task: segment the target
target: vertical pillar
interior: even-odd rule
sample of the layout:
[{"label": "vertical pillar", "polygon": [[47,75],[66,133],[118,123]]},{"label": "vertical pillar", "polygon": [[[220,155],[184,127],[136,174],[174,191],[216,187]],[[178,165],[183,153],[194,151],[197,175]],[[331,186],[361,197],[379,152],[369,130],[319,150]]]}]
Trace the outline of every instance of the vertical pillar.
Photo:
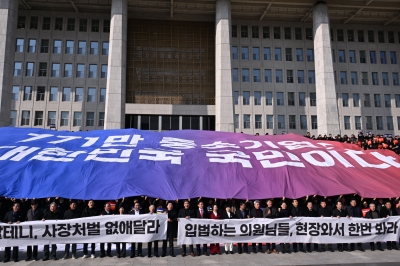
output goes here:
[{"label": "vertical pillar", "polygon": [[0,126],[10,126],[11,102],[12,87],[13,81],[14,57],[15,49],[14,51],[15,37],[16,25],[18,10],[18,1],[12,0],[1,0],[0,3]]},{"label": "vertical pillar", "polygon": [[340,129],[338,115],[337,99],[335,86],[330,36],[330,32],[328,8],[325,2],[319,1],[314,5],[313,12],[314,49],[315,59],[316,92],[317,102],[317,112],[318,134],[328,134],[330,133],[334,135],[340,133]]},{"label": "vertical pillar", "polygon": [[105,129],[118,129],[125,128],[125,113],[126,91],[126,72],[127,50],[127,0],[112,0],[111,13],[111,23],[109,45],[108,70],[105,116]]},{"label": "vertical pillar", "polygon": [[217,131],[234,132],[234,110],[231,66],[231,46],[230,41],[231,33],[230,35],[231,27],[230,23],[231,21],[231,11],[230,0],[216,0],[216,16],[215,63],[216,61],[215,70],[216,77],[215,98],[216,130]]}]

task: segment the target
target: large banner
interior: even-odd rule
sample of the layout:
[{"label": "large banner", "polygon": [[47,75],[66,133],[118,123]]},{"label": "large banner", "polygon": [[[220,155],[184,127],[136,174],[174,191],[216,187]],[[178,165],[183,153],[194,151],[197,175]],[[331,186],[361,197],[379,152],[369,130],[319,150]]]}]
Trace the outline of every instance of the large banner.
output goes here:
[{"label": "large banner", "polygon": [[358,146],[331,141],[312,140],[293,134],[270,136],[252,136],[248,134],[185,130],[181,131],[154,132],[131,129],[82,132],[69,132],[27,128],[9,128],[0,128],[0,196],[20,198],[32,198],[59,197],[78,199],[112,199],[140,195],[171,200],[197,197],[255,199],[270,197],[279,197],[298,198],[303,196],[316,194],[324,196],[357,193],[363,197],[396,197],[400,195],[400,157],[391,151],[383,150],[362,150]]},{"label": "large banner", "polygon": [[381,219],[345,218],[314,218],[303,217],[299,218],[290,218],[268,219],[257,218],[253,219],[216,220],[206,219],[180,219],[178,227],[178,244],[195,244],[218,243],[247,243],[251,242],[256,243],[289,243],[293,242],[300,243],[353,243],[383,241],[398,241],[399,237],[399,225],[400,217],[392,217]]},{"label": "large banner", "polygon": [[166,238],[167,222],[167,214],[154,215],[145,214],[143,215],[117,215],[99,216],[69,220],[60,220],[25,222],[18,224],[10,224],[0,223],[0,247],[40,245],[74,243],[105,243],[128,242],[148,242],[156,240],[162,240]]}]

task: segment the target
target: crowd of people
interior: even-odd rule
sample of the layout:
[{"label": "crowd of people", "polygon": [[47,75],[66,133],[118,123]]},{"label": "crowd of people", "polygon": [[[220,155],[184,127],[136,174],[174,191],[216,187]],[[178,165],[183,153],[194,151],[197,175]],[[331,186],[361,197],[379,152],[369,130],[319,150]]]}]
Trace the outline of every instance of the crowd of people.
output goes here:
[{"label": "crowd of people", "polygon": [[[29,199],[0,198],[0,218],[5,223],[12,224],[28,221],[51,220],[66,220],[103,215],[124,215],[157,214],[166,213],[168,217],[167,236],[162,242],[161,257],[166,257],[168,244],[169,248],[169,255],[175,257],[174,248],[174,239],[177,233],[177,224],[179,219],[191,218],[202,219],[232,219],[265,218],[273,219],[287,217],[348,217],[373,219],[394,216],[400,216],[400,207],[399,198],[391,199],[364,199],[355,194],[336,197],[307,196],[299,199],[276,198],[251,201],[247,200],[225,199],[208,199],[204,198],[168,201],[146,197],[124,198],[113,201],[100,201],[68,200],[61,198]],[[130,257],[144,257],[143,248],[141,243],[100,243],[100,257],[112,257],[111,246],[115,244],[118,258],[127,256],[127,245],[130,245]],[[313,250],[311,243],[280,243],[280,252],[284,254],[294,252],[322,252],[326,251],[335,252],[332,244],[313,244]],[[189,245],[189,254],[186,245],[182,245],[182,256],[220,255],[222,252],[219,243],[212,243],[208,249],[207,245],[196,245],[196,254],[193,245]],[[279,253],[276,243],[266,243],[266,251],[261,243],[237,243],[237,253]],[[4,253],[4,263],[11,260],[18,261],[19,247],[6,247]],[[359,250],[364,251],[362,243],[341,244],[337,243],[336,248],[338,252]],[[147,242],[147,257],[159,257],[159,241]],[[51,259],[56,260],[57,245],[45,245],[43,261]],[[77,244],[66,244],[63,259],[69,259],[71,250],[72,259],[77,258]],[[27,246],[27,261],[38,260],[38,246]],[[379,250],[384,251],[381,241],[376,243],[370,242],[370,251]],[[224,244],[225,254],[234,254],[234,249],[232,244]],[[399,250],[395,241],[385,243],[388,250]],[[83,244],[83,258],[89,258],[89,244]],[[90,257],[95,258],[96,254],[95,243],[91,244]]]}]

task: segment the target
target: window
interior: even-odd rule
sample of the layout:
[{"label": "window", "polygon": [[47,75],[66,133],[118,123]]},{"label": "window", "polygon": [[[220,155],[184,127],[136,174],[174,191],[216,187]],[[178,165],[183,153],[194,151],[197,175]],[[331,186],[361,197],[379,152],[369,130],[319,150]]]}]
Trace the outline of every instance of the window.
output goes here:
[{"label": "window", "polygon": [[78,54],[86,54],[86,41],[78,41]]},{"label": "window", "polygon": [[344,33],[343,29],[337,29],[337,41],[344,41]]},{"label": "window", "polygon": [[50,90],[49,101],[57,101],[58,99],[58,87],[51,87]]},{"label": "window", "polygon": [[289,115],[289,129],[296,129],[296,116],[294,115]]},{"label": "window", "polygon": [[32,87],[30,86],[25,86],[24,90],[23,101],[31,101],[32,99]]},{"label": "window", "polygon": [[383,117],[381,116],[376,116],[376,120],[377,130],[383,130]]},{"label": "window", "polygon": [[76,73],[76,78],[84,78],[85,74],[84,76],[85,70],[85,64],[77,64]]},{"label": "window", "polygon": [[310,62],[314,62],[314,50],[312,49],[307,49],[307,61]]},{"label": "window", "polygon": [[374,32],[373,30],[369,30],[367,31],[368,37],[368,42],[372,43],[375,42]]},{"label": "window", "polygon": [[269,39],[270,37],[270,30],[269,26],[263,26],[263,39]]},{"label": "window", "polygon": [[14,76],[21,76],[22,68],[22,63],[20,62],[15,62],[14,65]]},{"label": "window", "polygon": [[386,56],[386,52],[384,51],[380,51],[380,58],[381,64],[387,64]]},{"label": "window", "polygon": [[286,61],[292,61],[292,49],[290,48],[285,48]]},{"label": "window", "polygon": [[239,92],[238,91],[234,91],[234,105],[238,105],[239,97]]},{"label": "window", "polygon": [[242,82],[250,82],[249,77],[249,69],[244,68],[243,70],[242,68]]},{"label": "window", "polygon": [[344,50],[340,50],[338,51],[339,61],[341,63],[345,63],[346,61],[345,56],[345,52]]},{"label": "window", "polygon": [[48,113],[48,117],[47,126],[53,126],[51,125],[55,126],[56,124],[56,112],[54,111],[49,111]]},{"label": "window", "polygon": [[39,64],[39,75],[37,76],[42,77],[46,77],[47,75],[47,63],[41,62]]},{"label": "window", "polygon": [[352,63],[356,63],[356,55],[355,50],[350,50],[349,53],[349,62]]},{"label": "window", "polygon": [[296,48],[296,59],[298,62],[302,62],[303,60],[303,49],[301,48]]},{"label": "window", "polygon": [[252,26],[252,38],[259,38],[259,27],[257,26]]},{"label": "window", "polygon": [[357,72],[351,72],[351,84],[354,85],[358,85],[358,81]]},{"label": "window", "polygon": [[308,129],[307,128],[307,119],[306,115],[300,115],[300,128],[304,130]]},{"label": "window", "polygon": [[272,74],[270,69],[265,69],[264,72],[264,81],[267,83],[271,83],[272,81]]},{"label": "window", "polygon": [[400,94],[395,94],[395,106],[396,108],[400,108]]},{"label": "window", "polygon": [[261,82],[260,71],[260,69],[254,69],[253,72],[253,82]]},{"label": "window", "polygon": [[377,63],[376,58],[376,52],[374,51],[370,51],[370,63],[372,64],[376,64]]},{"label": "window", "polygon": [[274,39],[281,39],[281,36],[280,27],[273,27],[274,33]]},{"label": "window", "polygon": [[87,19],[80,19],[79,22],[79,31],[82,32],[87,32]]},{"label": "window", "polygon": [[360,59],[360,63],[366,63],[366,51],[359,51]]},{"label": "window", "polygon": [[53,45],[53,53],[56,54],[61,54],[61,46],[62,44],[61,40],[54,40]]},{"label": "window", "polygon": [[44,17],[43,20],[42,26],[42,30],[50,30],[51,18],[49,17]]},{"label": "window", "polygon": [[276,69],[276,83],[283,83],[283,74],[281,69]]},{"label": "window", "polygon": [[306,33],[306,39],[309,40],[313,40],[313,35],[312,28],[307,28],[305,29]]},{"label": "window", "polygon": [[92,19],[91,28],[91,32],[99,32],[100,22],[98,19]]},{"label": "window", "polygon": [[64,77],[71,78],[72,78],[72,64],[64,64]]},{"label": "window", "polygon": [[294,83],[293,72],[293,70],[288,70],[286,71],[287,79],[287,83]]},{"label": "window", "polygon": [[69,102],[70,100],[71,88],[67,87],[64,87],[62,93],[62,101],[65,102]]},{"label": "window", "polygon": [[366,72],[361,72],[362,80],[362,85],[367,85],[369,84],[368,79],[368,73]]},{"label": "window", "polygon": [[255,129],[262,129],[262,115],[255,115]]},{"label": "window", "polygon": [[67,31],[75,31],[75,18],[68,18],[67,21]]},{"label": "window", "polygon": [[109,42],[103,42],[102,47],[102,55],[108,55],[109,47]]},{"label": "window", "polygon": [[261,105],[261,91],[255,91],[254,94],[254,105]]},{"label": "window", "polygon": [[248,38],[248,26],[246,25],[241,25],[241,38]]},{"label": "window", "polygon": [[363,30],[358,30],[357,32],[358,38],[358,42],[364,42],[365,41],[364,32]]},{"label": "window", "polygon": [[285,129],[285,116],[283,115],[278,115],[278,129]]},{"label": "window", "polygon": [[35,111],[35,115],[34,126],[42,126],[43,124],[43,111]]},{"label": "window", "polygon": [[96,102],[96,88],[88,88],[88,91],[87,102]]},{"label": "window", "polygon": [[266,128],[269,129],[273,129],[273,115],[267,115],[266,118]]},{"label": "window", "polygon": [[250,115],[248,115],[244,114],[243,117],[243,128],[248,129],[249,129],[251,125],[250,122]]},{"label": "window", "polygon": [[362,129],[361,122],[361,116],[356,116],[354,117],[355,121],[354,119],[355,123],[355,128],[356,130],[360,130]]},{"label": "window", "polygon": [[395,51],[390,51],[390,58],[391,64],[397,64],[397,60],[396,53]]},{"label": "window", "polygon": [[310,93],[310,106],[316,106],[316,93]]},{"label": "window", "polygon": [[16,40],[16,45],[15,52],[20,52],[21,54],[24,50],[24,39],[18,38]]},{"label": "window", "polygon": [[232,25],[231,28],[232,33],[232,37],[236,38],[237,36],[237,25]]},{"label": "window", "polygon": [[370,100],[370,95],[368,94],[364,94],[364,107],[371,107]]},{"label": "window", "polygon": [[372,72],[372,85],[379,85],[378,74],[377,72]]},{"label": "window", "polygon": [[97,65],[93,64],[89,65],[89,78],[97,78]]},{"label": "window", "polygon": [[342,106],[345,107],[349,107],[349,97],[348,93],[342,93]]},{"label": "window", "polygon": [[335,51],[336,50],[332,49],[332,60],[335,64],[336,61],[336,58]]},{"label": "window", "polygon": [[282,61],[281,48],[276,48],[274,49],[275,61]]},{"label": "window", "polygon": [[41,87],[37,87],[37,90],[36,101],[44,101],[45,95],[45,87],[39,86]]},{"label": "window", "polygon": [[105,33],[109,33],[110,31],[110,20],[104,20],[103,23],[103,32]]},{"label": "window", "polygon": [[311,116],[311,119],[312,129],[318,129],[317,118],[317,116]]},{"label": "window", "polygon": [[398,86],[399,84],[399,78],[398,73],[392,73],[393,84],[394,86]]},{"label": "window", "polygon": [[284,27],[284,36],[286,40],[290,40],[292,39],[291,32],[291,28],[289,27]]},{"label": "window", "polygon": [[74,41],[66,41],[65,55],[66,54],[73,54],[74,52]]},{"label": "window", "polygon": [[25,76],[30,77],[32,77],[34,74],[34,63],[32,62],[27,62],[26,65],[26,72]]},{"label": "window", "polygon": [[13,86],[12,91],[12,100],[14,101],[18,101],[19,99],[19,91],[20,87],[18,86]]},{"label": "window", "polygon": [[367,130],[371,130],[373,129],[372,122],[372,116],[367,116],[365,117],[366,121],[366,128]]},{"label": "window", "polygon": [[353,107],[359,107],[360,105],[360,98],[358,93],[353,93]]},{"label": "window", "polygon": [[306,96],[305,92],[299,92],[299,106],[306,106]]},{"label": "window", "polygon": [[309,70],[308,72],[308,76],[309,84],[315,84],[315,71],[313,70]]},{"label": "window", "polygon": [[389,84],[389,77],[388,72],[382,72],[382,82],[384,86],[388,86]]},{"label": "window", "polygon": [[345,130],[349,130],[351,129],[350,122],[350,116],[344,116],[344,126]]},{"label": "window", "polygon": [[266,105],[268,106],[272,106],[273,102],[273,98],[272,100],[273,97],[272,94],[273,96],[272,92],[266,92]]},{"label": "window", "polygon": [[340,71],[340,80],[342,85],[347,85],[347,72],[345,71]]},{"label": "window", "polygon": [[284,96],[283,92],[278,92],[276,93],[277,95],[277,105],[280,106],[284,106]]},{"label": "window", "polygon": [[293,92],[288,92],[288,106],[295,106],[295,93]]},{"label": "window", "polygon": [[250,92],[248,91],[244,91],[243,94],[243,105],[250,105]]},{"label": "window", "polygon": [[236,46],[232,46],[232,59],[238,59],[238,47]]},{"label": "window", "polygon": [[378,42],[381,43],[385,43],[385,40],[384,31],[378,31]]},{"label": "window", "polygon": [[253,46],[252,51],[253,60],[260,60],[260,52],[259,47],[254,47]]},{"label": "window", "polygon": [[98,42],[91,42],[90,45],[90,54],[93,55],[97,55],[98,53],[98,47],[99,49],[98,44]]},{"label": "window", "polygon": [[82,88],[76,88],[75,91],[75,102],[83,102],[83,97],[84,89]]},{"label": "window", "polygon": [[106,79],[107,78],[108,66],[109,65],[104,64],[106,65],[101,65],[101,77],[102,79]]},{"label": "window", "polygon": [[238,70],[239,69],[235,68],[233,69],[232,70],[232,74],[233,82],[238,82]]},{"label": "window", "polygon": [[387,124],[387,128],[388,130],[392,130],[394,129],[393,122],[393,117],[391,116],[387,116],[386,119]]},{"label": "window", "polygon": [[82,113],[80,112],[74,112],[73,125],[75,127],[81,127],[82,125]]},{"label": "window", "polygon": [[264,60],[269,60],[267,61],[271,60],[271,49],[269,47],[265,47],[263,48],[264,54]]},{"label": "window", "polygon": [[394,31],[388,31],[388,42],[391,43],[395,43],[395,40]]},{"label": "window", "polygon": [[352,30],[347,30],[348,43],[349,42],[354,42],[354,31]]},{"label": "window", "polygon": [[41,42],[41,46],[40,53],[48,53],[49,51],[49,40],[47,39],[42,39]]},{"label": "window", "polygon": [[105,103],[106,101],[106,88],[100,88],[100,101],[101,103]]},{"label": "window", "polygon": [[384,94],[385,107],[388,108],[392,107],[391,106],[391,95],[389,94]]},{"label": "window", "polygon": [[21,124],[21,126],[29,126],[30,122],[30,111],[22,111]]},{"label": "window", "polygon": [[380,94],[374,94],[374,103],[375,107],[381,107],[381,103]]},{"label": "window", "polygon": [[98,126],[100,127],[104,127],[105,113],[103,112],[99,112],[99,119]]},{"label": "window", "polygon": [[89,127],[93,127],[94,125],[94,112],[87,112],[86,115],[86,126]]},{"label": "window", "polygon": [[28,53],[35,53],[36,51],[36,39],[29,39],[28,46]]},{"label": "window", "polygon": [[61,114],[61,119],[60,126],[68,126],[69,122],[68,119],[69,121],[69,112],[67,111],[62,111]]},{"label": "window", "polygon": [[53,63],[52,66],[51,77],[59,77],[60,75],[60,64],[58,63]]},{"label": "window", "polygon": [[17,111],[15,110],[11,110],[10,117],[10,125],[12,126],[16,126],[17,116]]},{"label": "window", "polygon": [[37,31],[38,27],[38,17],[36,16],[31,16],[30,25],[30,29],[36,29]]},{"label": "window", "polygon": [[61,31],[63,27],[63,18],[56,18],[55,21],[55,28],[53,29]]},{"label": "window", "polygon": [[249,50],[247,46],[243,46],[241,48],[242,58],[243,60],[247,60],[249,59],[248,55],[249,57]]},{"label": "window", "polygon": [[297,80],[299,84],[304,84],[305,80],[304,82],[304,70],[298,70],[297,73]]},{"label": "window", "polygon": [[295,40],[302,40],[302,28],[295,28]]}]

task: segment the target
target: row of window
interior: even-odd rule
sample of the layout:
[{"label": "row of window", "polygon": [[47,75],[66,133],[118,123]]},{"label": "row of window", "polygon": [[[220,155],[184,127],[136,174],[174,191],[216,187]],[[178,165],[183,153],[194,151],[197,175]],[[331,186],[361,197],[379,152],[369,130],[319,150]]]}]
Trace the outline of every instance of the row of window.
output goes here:
[{"label": "row of window", "polygon": [[[43,111],[34,111],[34,120],[31,124],[31,111],[23,110],[21,114],[20,126],[39,126],[58,127],[56,126],[64,127],[68,127],[70,124],[70,111],[60,111],[60,117],[57,117],[57,111],[47,111],[47,124],[46,122]],[[95,112],[86,112],[86,123],[82,124],[83,117],[82,116],[82,112],[73,112],[73,117],[72,126],[77,127],[85,126],[88,127],[96,127],[95,118]],[[98,112],[97,127],[104,127],[104,120],[105,112]],[[10,124],[13,126],[17,126],[17,113],[16,109],[11,111]],[[59,123],[56,121],[59,120]]]},{"label": "row of window", "polygon": [[[62,54],[63,52],[62,46],[64,41],[57,39],[53,40],[45,39],[40,39],[40,53],[49,53],[50,51],[54,54]],[[87,54],[88,42],[89,44],[89,55],[99,55],[99,41],[91,41],[89,42],[80,40],[82,41],[77,41],[77,47],[76,54],[83,55]],[[32,38],[28,39],[27,47],[25,49],[25,39],[21,38],[17,38],[15,45],[15,52],[19,53],[23,53],[25,51],[28,53],[37,53],[37,39]],[[75,40],[65,40],[64,54],[75,54]],[[101,55],[107,56],[109,51],[109,43],[110,42],[106,41],[101,43]],[[52,47],[50,47],[50,43],[52,43]]]},{"label": "row of window", "polygon": [[[39,67],[35,71],[35,62],[26,62],[25,68],[25,72],[24,76],[29,77],[37,76],[40,77],[56,77],[73,78],[73,64],[65,62],[63,72],[61,72],[61,63],[51,63],[51,74],[48,73],[48,62],[38,62]],[[85,68],[86,64],[82,63],[77,63],[76,66],[75,78],[85,78],[86,73]],[[88,72],[86,77],[95,79],[98,78],[98,64],[89,64]],[[22,62],[14,62],[14,76],[22,76],[23,70]],[[105,79],[107,78],[108,64],[102,64],[100,70],[100,78]]]},{"label": "row of window", "polygon": [[110,33],[110,19],[103,20],[97,19],[91,19],[91,20],[84,18],[79,19],[71,18],[64,19],[63,17],[57,17],[52,19],[51,17],[46,17],[31,16],[27,23],[27,16],[19,16],[17,23],[17,29],[25,29],[36,30],[40,29],[43,30],[50,30],[61,31],[65,29],[67,31],[75,31],[77,27],[79,32],[100,32],[101,28],[104,33]]},{"label": "row of window", "polygon": [[[299,40],[303,40],[304,37],[307,40],[313,40],[313,32],[312,28],[305,28],[305,33],[302,27],[295,27],[293,32],[292,27],[266,26],[250,26],[251,34],[248,25],[232,25],[231,31],[231,36],[235,38],[239,36],[242,38],[260,38],[260,35],[263,39],[267,39],[274,38],[272,39]],[[365,42],[374,43],[377,39],[379,43],[395,43],[395,31],[387,31],[379,30],[375,32],[375,30],[359,30],[347,29],[349,30],[339,29],[335,30],[331,29],[330,34],[331,41],[345,42],[343,41],[352,42]],[[400,41],[400,31],[397,33],[399,43]],[[239,28],[241,32],[237,32]]]},{"label": "row of window", "polygon": [[[274,116],[275,115],[266,115],[264,128],[263,126],[263,115],[254,115],[254,119],[252,122],[252,116],[248,114],[244,114],[242,118],[242,129],[251,129],[252,127],[255,129],[279,129],[286,130],[284,129],[294,130],[298,129],[305,130],[309,130],[309,128],[306,115],[288,115],[288,122],[285,115],[276,115],[276,122]],[[360,116],[354,116],[352,122],[350,116],[344,116],[343,119],[344,130],[360,130],[364,129],[369,130],[390,130],[394,130],[393,116],[387,116],[385,121],[383,116],[375,116],[375,126],[373,123],[373,116],[364,116],[364,119]],[[318,129],[317,116],[311,115],[311,129],[314,130]],[[235,127],[236,129],[240,128],[240,115],[235,113]],[[397,117],[398,130],[400,130],[400,116]]]},{"label": "row of window", "polygon": [[[70,87],[66,87],[60,88],[54,86],[47,89],[43,86],[38,86],[34,92],[32,86],[25,86],[22,92],[19,86],[13,86],[12,91],[12,101],[18,101],[20,96],[18,95],[22,94],[22,101],[31,101],[32,97],[38,101],[45,101],[48,99],[49,102],[55,102],[59,101],[64,102],[71,102],[71,92],[73,92],[73,102],[84,102],[82,101],[90,102],[97,102],[104,103],[106,100],[106,88],[100,88],[100,92],[98,94],[97,89],[98,88],[90,87],[85,92],[85,88],[79,87],[75,88],[74,93]],[[83,98],[86,94],[86,100]],[[99,96],[98,100],[96,95],[100,95]],[[59,98],[61,95],[61,99]]]}]

